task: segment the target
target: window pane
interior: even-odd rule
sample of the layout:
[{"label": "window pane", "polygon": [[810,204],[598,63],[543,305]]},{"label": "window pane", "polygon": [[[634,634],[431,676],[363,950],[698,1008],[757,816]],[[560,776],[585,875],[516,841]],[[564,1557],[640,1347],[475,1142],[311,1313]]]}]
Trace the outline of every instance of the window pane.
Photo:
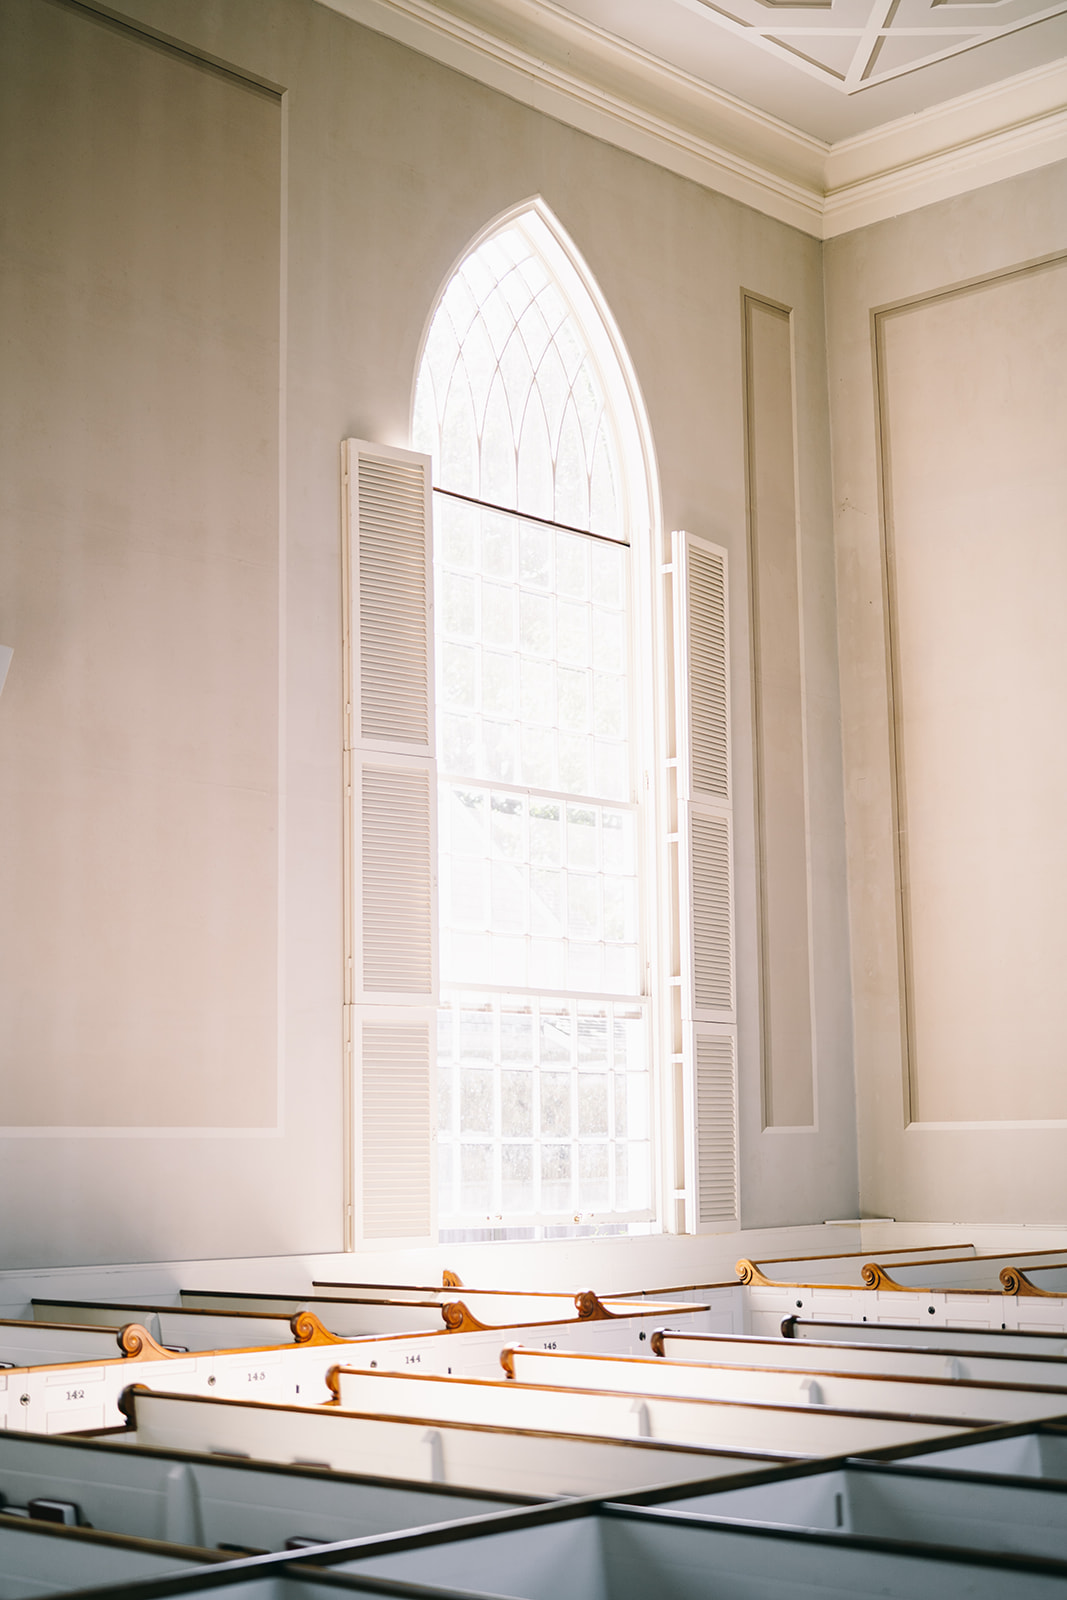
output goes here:
[{"label": "window pane", "polygon": [[479,1215],[487,1214],[490,1210],[492,1197],[492,1149],[487,1145],[461,1145],[459,1149],[461,1180],[460,1189],[460,1200],[463,1211]]},{"label": "window pane", "polygon": [[581,1136],[607,1136],[609,1132],[608,1113],[608,1082],[606,1074],[587,1074],[580,1077],[578,1083],[579,1123],[578,1131]]},{"label": "window pane", "polygon": [[540,1079],[540,1100],[541,1106],[540,1131],[543,1136],[569,1136],[571,1129],[571,1078],[569,1073],[542,1072]]},{"label": "window pane", "polygon": [[581,327],[519,221],[484,240],[457,269],[432,320],[416,390],[415,443],[435,454],[434,483],[510,511],[436,495],[435,534],[442,1007],[439,1037],[441,1219],[495,1224],[502,1217],[571,1217],[648,1208],[647,1005],[643,997],[633,765],[629,744],[629,549],[529,519],[543,517],[620,540],[625,537],[617,440],[600,376]]},{"label": "window pane", "polygon": [[493,1092],[493,1077],[492,1072],[478,1069],[464,1068],[461,1074],[461,1107],[460,1132],[490,1134],[494,1133]]},{"label": "window pane", "polygon": [[502,1201],[505,1213],[528,1213],[534,1210],[533,1147],[529,1145],[519,1145],[505,1144],[502,1148]]},{"label": "window pane", "polygon": [[569,1145],[545,1144],[541,1146],[541,1197],[542,1209],[546,1212],[566,1212],[572,1209],[571,1192],[571,1149]]},{"label": "window pane", "polygon": [[[454,1224],[483,1225],[511,1216],[535,1219],[541,1212],[572,1220],[575,1215],[647,1213],[650,1189],[649,1112],[650,1091],[645,1038],[647,1017],[644,1004],[525,1000],[501,994],[478,1006],[461,1002],[445,1005],[439,1014],[438,1053],[440,1212]],[[549,1188],[537,1197],[541,1179]]]},{"label": "window pane", "polygon": [[609,1171],[609,1146],[604,1143],[592,1145],[582,1144],[579,1148],[579,1206],[582,1211],[603,1211],[610,1205]]},{"label": "window pane", "polygon": [[505,1138],[533,1135],[533,1073],[508,1071],[502,1074],[501,1132]]}]

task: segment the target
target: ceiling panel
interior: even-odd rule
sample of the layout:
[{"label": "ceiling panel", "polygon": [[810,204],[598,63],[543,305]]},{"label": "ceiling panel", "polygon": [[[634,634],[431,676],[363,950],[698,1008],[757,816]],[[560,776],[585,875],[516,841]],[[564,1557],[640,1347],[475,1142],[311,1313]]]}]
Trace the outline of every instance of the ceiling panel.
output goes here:
[{"label": "ceiling panel", "polygon": [[1051,6],[1036,0],[806,0],[602,0],[547,0],[544,10],[565,13],[589,23],[717,89],[725,91],[830,144],[1067,57],[1067,0]]}]

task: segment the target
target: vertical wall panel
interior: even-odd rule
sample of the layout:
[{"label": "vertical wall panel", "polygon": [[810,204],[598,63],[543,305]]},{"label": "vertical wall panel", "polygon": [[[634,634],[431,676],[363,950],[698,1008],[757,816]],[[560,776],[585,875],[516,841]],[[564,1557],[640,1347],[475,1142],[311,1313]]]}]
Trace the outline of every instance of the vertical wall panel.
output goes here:
[{"label": "vertical wall panel", "polygon": [[1067,1119],[1062,1043],[1067,1032],[1067,922],[1062,911],[1067,872],[1067,746],[1063,732],[1067,645],[1062,613],[1067,586],[1067,414],[1062,361],[1067,338],[1067,260],[928,299],[880,318],[879,365],[895,721],[895,746],[912,1122]]},{"label": "vertical wall panel", "polygon": [[18,1127],[274,1126],[278,1110],[278,426],[281,108],[278,95],[79,10],[37,4],[6,8],[3,99],[4,278],[0,589],[16,664],[6,688],[0,784],[0,838],[18,843],[0,859],[0,963],[9,1002],[0,1007],[0,1058],[6,1070],[2,1122]]},{"label": "vertical wall panel", "polygon": [[803,689],[794,450],[794,393],[790,312],[747,295],[744,299],[746,424],[750,574],[755,665],[754,701],[761,972],[761,1014],[764,1121],[767,1126],[809,1126],[814,1120],[809,901]]}]

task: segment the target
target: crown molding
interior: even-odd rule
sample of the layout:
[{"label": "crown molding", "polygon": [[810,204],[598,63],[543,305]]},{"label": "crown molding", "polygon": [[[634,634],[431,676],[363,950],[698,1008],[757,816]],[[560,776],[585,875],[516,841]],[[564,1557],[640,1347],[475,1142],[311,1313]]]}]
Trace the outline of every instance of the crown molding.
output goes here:
[{"label": "crown molding", "polygon": [[832,238],[849,231],[1034,170],[1040,166],[1067,159],[1067,108],[984,137],[975,138],[925,158],[913,159],[893,170],[829,190],[824,198],[823,238]]},{"label": "crown molding", "polygon": [[[432,0],[320,0],[334,10],[561,121],[818,237],[821,233],[822,175],[829,146],[631,47],[551,6],[527,0],[493,0],[493,30]],[[522,34],[522,44],[506,34]]]},{"label": "crown molding", "polygon": [[812,137],[562,10],[553,0],[319,0],[331,9],[546,114],[818,238],[829,238],[1067,157],[1067,60],[1053,63],[832,145]]},{"label": "crown molding", "polygon": [[1017,76],[831,146],[826,159],[823,236],[827,238],[1067,158],[1067,62],[1059,61]]}]

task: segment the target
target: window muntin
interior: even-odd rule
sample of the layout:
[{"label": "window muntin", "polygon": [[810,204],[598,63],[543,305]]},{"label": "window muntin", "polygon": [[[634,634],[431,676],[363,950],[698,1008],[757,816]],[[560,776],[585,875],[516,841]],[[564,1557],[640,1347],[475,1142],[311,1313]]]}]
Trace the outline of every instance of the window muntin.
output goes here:
[{"label": "window muntin", "polygon": [[641,846],[632,725],[631,555],[615,424],[589,340],[520,220],[486,239],[465,258],[445,289],[428,334],[416,391],[414,443],[434,456],[442,1006],[439,1016],[439,1222],[445,1231],[486,1225],[642,1219],[651,1215],[649,1028],[639,897]]},{"label": "window muntin", "polygon": [[447,1225],[498,1218],[514,1226],[576,1216],[604,1219],[647,1214],[650,1185],[649,1104],[645,1007],[623,1001],[592,1003],[565,998],[454,991],[439,1013],[438,1048],[440,1206]]},{"label": "window muntin", "polygon": [[521,225],[511,225],[484,240],[461,262],[442,296],[428,334],[416,389],[414,427],[416,445],[434,455],[437,487],[611,538],[624,538],[624,508],[618,490],[617,443],[599,374],[578,322]]}]

